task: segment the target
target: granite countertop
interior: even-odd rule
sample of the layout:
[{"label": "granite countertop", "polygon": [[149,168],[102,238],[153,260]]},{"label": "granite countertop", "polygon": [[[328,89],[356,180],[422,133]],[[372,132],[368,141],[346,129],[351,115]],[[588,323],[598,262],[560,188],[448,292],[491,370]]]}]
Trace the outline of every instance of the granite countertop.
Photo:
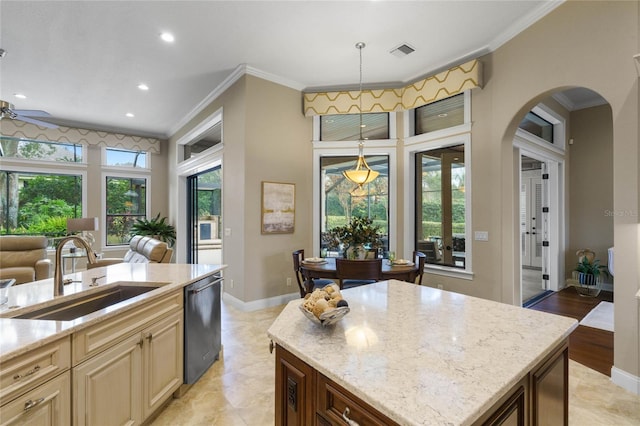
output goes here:
[{"label": "granite countertop", "polygon": [[[64,295],[53,297],[53,279],[44,280],[12,286],[9,290],[8,303],[0,306],[0,363],[33,349],[68,335],[76,331],[120,314],[192,283],[224,269],[227,265],[213,265],[138,263],[123,263],[66,275],[65,278],[72,278],[74,282],[64,286]],[[12,319],[11,317],[49,306],[93,292],[98,292],[118,284],[159,286],[159,288],[71,321],[36,320],[30,319]],[[96,281],[100,284],[94,287],[90,286],[93,277],[101,277]]]},{"label": "granite countertop", "polygon": [[474,422],[578,326],[575,319],[554,315],[404,282],[390,280],[342,291],[343,296],[349,303],[351,312],[335,325],[323,328],[307,319],[299,309],[300,299],[290,302],[268,330],[268,335],[277,343],[399,424],[420,425],[466,425]]}]

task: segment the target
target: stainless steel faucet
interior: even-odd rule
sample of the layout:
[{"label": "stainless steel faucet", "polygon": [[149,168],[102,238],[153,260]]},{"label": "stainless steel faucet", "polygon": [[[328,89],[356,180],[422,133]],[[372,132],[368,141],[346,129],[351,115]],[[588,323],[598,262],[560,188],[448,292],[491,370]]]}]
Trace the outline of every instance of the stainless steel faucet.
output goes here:
[{"label": "stainless steel faucet", "polygon": [[62,268],[62,249],[67,242],[72,241],[79,243],[85,248],[87,259],[89,263],[96,263],[96,258],[95,254],[87,242],[82,238],[78,236],[69,236],[60,240],[56,248],[55,261],[54,284],[54,297],[59,296],[64,294],[64,288]]}]

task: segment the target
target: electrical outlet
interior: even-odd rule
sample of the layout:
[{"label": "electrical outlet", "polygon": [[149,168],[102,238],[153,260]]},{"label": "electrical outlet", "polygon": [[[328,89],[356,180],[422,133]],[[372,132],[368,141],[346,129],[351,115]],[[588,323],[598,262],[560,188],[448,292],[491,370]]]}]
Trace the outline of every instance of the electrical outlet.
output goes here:
[{"label": "electrical outlet", "polygon": [[441,284],[439,284],[438,283],[437,288],[442,290],[443,289],[443,285]]},{"label": "electrical outlet", "polygon": [[230,287],[233,288],[234,288],[234,281],[232,278],[230,281]]},{"label": "electrical outlet", "polygon": [[286,280],[286,284],[287,286],[291,286],[292,284],[292,280],[289,276]]}]

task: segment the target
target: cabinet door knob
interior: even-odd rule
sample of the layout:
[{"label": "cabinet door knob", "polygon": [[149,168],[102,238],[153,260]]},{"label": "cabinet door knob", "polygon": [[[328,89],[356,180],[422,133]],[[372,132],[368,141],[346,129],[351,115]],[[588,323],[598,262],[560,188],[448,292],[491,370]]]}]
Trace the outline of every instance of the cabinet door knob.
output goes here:
[{"label": "cabinet door knob", "polygon": [[27,411],[33,408],[44,401],[44,398],[40,398],[38,399],[34,400],[36,401],[29,399],[26,403],[25,401],[24,411]]},{"label": "cabinet door knob", "polygon": [[153,338],[152,333],[146,333],[144,337],[150,342],[151,342],[152,338]]},{"label": "cabinet door knob", "polygon": [[346,406],[344,411],[342,415],[343,419],[346,421],[349,426],[359,426],[359,425],[356,421],[352,420],[349,418],[350,412],[350,410],[348,406]]},{"label": "cabinet door knob", "polygon": [[269,344],[269,352],[272,353],[273,353],[274,347],[275,346],[273,342],[273,340],[271,340]]}]

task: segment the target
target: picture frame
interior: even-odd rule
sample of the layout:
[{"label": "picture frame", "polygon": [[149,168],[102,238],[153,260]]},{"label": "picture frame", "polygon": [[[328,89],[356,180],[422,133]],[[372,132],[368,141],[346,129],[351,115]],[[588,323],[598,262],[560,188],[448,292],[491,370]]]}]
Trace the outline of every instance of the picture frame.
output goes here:
[{"label": "picture frame", "polygon": [[261,214],[261,234],[284,234],[293,233],[295,229],[295,184],[289,183],[262,181]]}]

